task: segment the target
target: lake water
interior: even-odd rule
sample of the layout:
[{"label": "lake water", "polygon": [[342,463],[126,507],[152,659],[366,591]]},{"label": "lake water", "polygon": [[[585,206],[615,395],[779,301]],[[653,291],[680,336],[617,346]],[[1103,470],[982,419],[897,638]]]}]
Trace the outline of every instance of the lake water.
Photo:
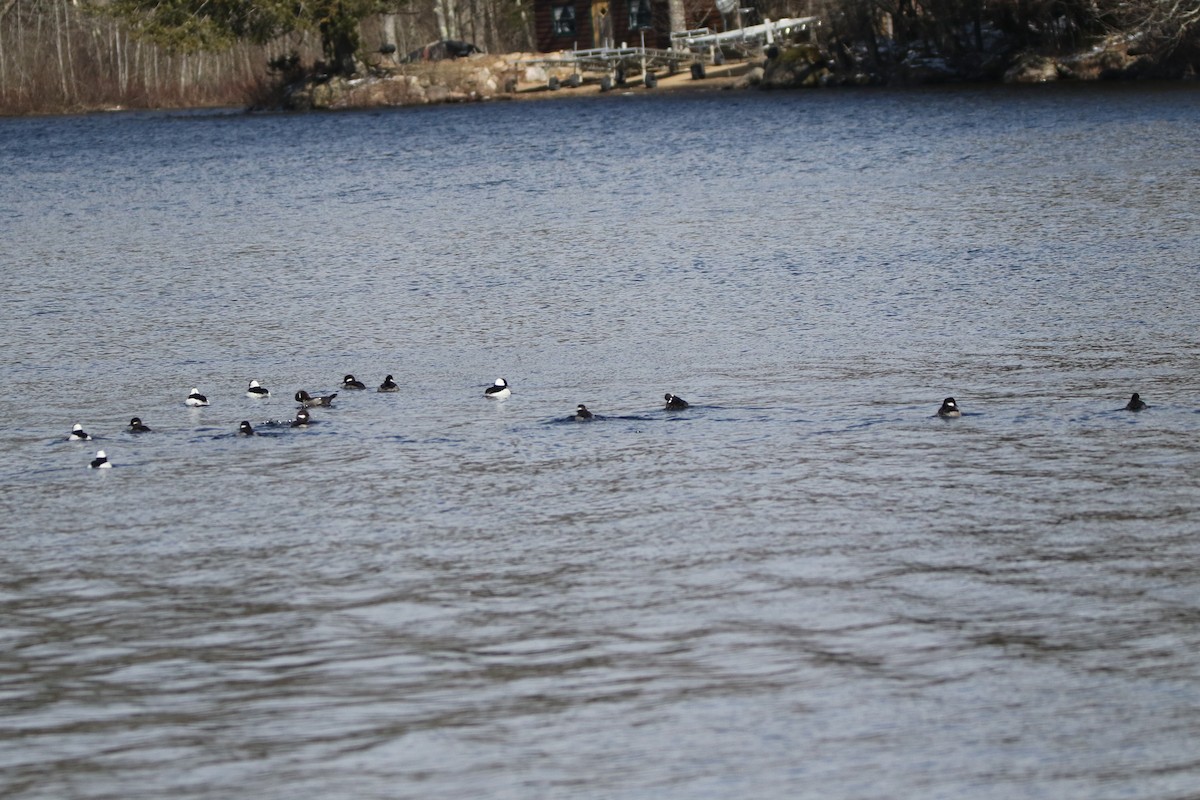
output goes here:
[{"label": "lake water", "polygon": [[[0,120],[0,708],[0,795],[13,798],[1154,798],[1200,797],[1200,88],[1132,86],[647,95],[301,116],[157,113]],[[347,372],[374,386],[394,373],[399,393],[342,392],[308,429],[290,429],[294,391],[333,392]],[[950,394],[966,413],[953,421],[932,416]],[[489,401],[482,390],[503,375],[513,396]],[[602,417],[585,424],[564,421],[580,402]],[[684,413],[661,409],[665,391],[692,402]],[[250,378],[273,390],[264,402],[244,396]],[[191,386],[210,396],[208,408],[184,407]],[[1134,390],[1151,405],[1140,414],[1121,410]],[[115,468],[87,468],[99,448]],[[96,438],[66,441],[75,422]],[[154,432],[125,432],[135,414]],[[242,419],[265,435],[235,436]]]}]

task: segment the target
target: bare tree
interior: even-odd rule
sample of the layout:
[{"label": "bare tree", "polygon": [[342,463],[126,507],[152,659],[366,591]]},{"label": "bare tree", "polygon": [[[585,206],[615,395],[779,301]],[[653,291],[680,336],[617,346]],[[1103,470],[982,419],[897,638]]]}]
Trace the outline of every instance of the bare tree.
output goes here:
[{"label": "bare tree", "polygon": [[672,31],[687,30],[686,12],[684,0],[668,0],[668,10],[670,30]]},{"label": "bare tree", "polygon": [[1110,1],[1104,9],[1112,20],[1117,28],[1144,39],[1145,49],[1168,54],[1189,39],[1194,40],[1200,33],[1200,0],[1121,0],[1117,2]]}]

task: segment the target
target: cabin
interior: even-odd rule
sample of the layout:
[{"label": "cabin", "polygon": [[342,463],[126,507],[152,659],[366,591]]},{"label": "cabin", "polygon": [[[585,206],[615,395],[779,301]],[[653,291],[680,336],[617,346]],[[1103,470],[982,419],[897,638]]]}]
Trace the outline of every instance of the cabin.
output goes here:
[{"label": "cabin", "polygon": [[553,52],[564,50],[586,50],[595,48],[629,46],[666,49],[670,46],[670,26],[667,0],[535,0],[535,28],[538,51]]}]

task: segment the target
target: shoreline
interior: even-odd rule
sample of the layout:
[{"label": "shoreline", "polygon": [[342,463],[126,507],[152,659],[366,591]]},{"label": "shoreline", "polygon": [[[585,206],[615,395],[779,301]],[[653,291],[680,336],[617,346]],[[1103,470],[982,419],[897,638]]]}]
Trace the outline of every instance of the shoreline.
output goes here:
[{"label": "shoreline", "polygon": [[359,77],[297,75],[265,102],[293,110],[367,108],[508,99],[529,100],[571,95],[590,96],[612,92],[826,89],[876,86],[900,87],[1075,83],[1123,83],[1149,80],[1193,82],[1200,67],[1186,60],[1169,64],[1133,47],[1126,37],[1110,36],[1083,49],[1053,55],[1000,49],[984,58],[957,63],[939,57],[912,53],[896,62],[846,62],[814,42],[770,46],[740,58],[686,54],[670,64],[619,50],[599,58],[576,59],[574,51],[551,53],[520,52],[492,55],[480,54],[438,62],[398,63],[382,59],[361,67]]},{"label": "shoreline", "polygon": [[740,60],[706,68],[706,77],[697,81],[686,68],[672,74],[663,69],[649,71],[654,77],[654,87],[646,87],[643,74],[637,71],[622,84],[614,84],[609,74],[607,87],[602,86],[603,73],[577,70],[574,63],[565,58],[558,64],[552,55],[518,53],[493,56],[483,54],[437,62],[377,66],[366,75],[349,79],[334,77],[318,82],[300,80],[282,88],[281,96],[273,99],[286,110],[334,110],[501,101],[534,101],[573,96],[596,96],[609,93],[640,92],[722,91],[749,86],[745,78],[757,67],[757,60]]},{"label": "shoreline", "polygon": [[[1200,87],[1200,82],[1194,75],[1180,78],[1066,78],[1036,81],[984,80],[950,80],[883,83],[879,82],[847,82],[825,85],[771,87],[762,83],[763,59],[729,61],[721,65],[706,65],[706,77],[696,80],[687,69],[671,74],[656,74],[656,86],[648,88],[640,74],[605,90],[595,73],[588,74],[577,87],[562,83],[557,90],[540,81],[516,80],[511,91],[479,92],[477,76],[470,76],[486,58],[496,62],[498,57],[481,55],[455,61],[408,65],[376,75],[348,80],[339,78],[320,84],[306,84],[302,91],[319,93],[322,86],[332,88],[325,102],[301,103],[301,107],[260,107],[252,101],[237,106],[221,103],[208,105],[118,106],[109,105],[23,113],[0,112],[0,118],[33,118],[113,113],[213,111],[222,110],[246,113],[303,113],[313,111],[347,111],[488,102],[536,102],[577,97],[765,91],[769,92],[832,91],[851,89],[937,89],[949,90],[986,87],[1091,86]],[[377,87],[400,79],[408,89],[424,81],[424,87],[433,87],[432,95],[388,97],[386,92],[363,92],[362,87]],[[458,87],[448,74],[458,73]],[[570,69],[561,68],[563,78]],[[514,69],[509,66],[510,79]]]}]

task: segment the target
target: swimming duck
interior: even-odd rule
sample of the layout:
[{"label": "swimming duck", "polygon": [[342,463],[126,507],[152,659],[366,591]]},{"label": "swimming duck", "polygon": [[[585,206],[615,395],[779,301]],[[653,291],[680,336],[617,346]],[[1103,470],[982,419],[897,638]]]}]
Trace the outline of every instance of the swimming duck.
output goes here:
[{"label": "swimming duck", "polygon": [[249,421],[242,421],[239,426],[239,434],[245,436],[252,436],[256,435]]},{"label": "swimming duck", "polygon": [[593,419],[593,413],[588,410],[584,404],[579,404],[574,414],[571,419],[575,421],[587,421]]},{"label": "swimming duck", "polygon": [[71,432],[67,438],[71,441],[79,441],[90,440],[92,437],[84,430],[82,424],[76,423],[73,427]]},{"label": "swimming duck", "polygon": [[508,383],[505,378],[497,378],[493,385],[486,388],[484,392],[485,397],[492,399],[504,399],[510,396],[511,392],[509,388]]},{"label": "swimming duck", "polygon": [[681,398],[670,393],[664,394],[665,408],[669,410],[677,410],[689,408],[689,403]]},{"label": "swimming duck", "polygon": [[327,407],[331,406],[338,393],[333,393],[329,395],[313,397],[306,391],[302,389],[296,392],[295,396],[295,400],[305,408],[322,406]]},{"label": "swimming duck", "polygon": [[1141,400],[1139,393],[1133,393],[1129,402],[1125,407],[1125,410],[1136,411],[1142,410],[1148,407],[1146,403]]},{"label": "swimming duck", "polygon": [[185,401],[186,405],[194,407],[208,406],[209,402],[206,396],[200,393],[196,387],[193,387]]},{"label": "swimming duck", "polygon": [[129,431],[132,433],[142,433],[151,432],[151,428],[145,425],[139,417],[134,417],[130,420],[129,427]]},{"label": "swimming duck", "polygon": [[956,403],[954,397],[946,397],[943,402],[937,413],[938,416],[946,418],[961,417],[961,412]]},{"label": "swimming duck", "polygon": [[344,376],[341,386],[342,389],[353,390],[362,390],[366,389],[365,384],[357,380],[351,373]]},{"label": "swimming duck", "polygon": [[270,391],[264,387],[256,380],[250,380],[248,386],[248,388],[246,392],[247,396],[255,399],[268,398],[270,395]]},{"label": "swimming duck", "polygon": [[291,427],[296,428],[303,427],[307,427],[310,420],[310,415],[306,408],[302,408],[297,411],[296,418],[291,423]]},{"label": "swimming duck", "polygon": [[109,468],[113,466],[108,462],[106,454],[104,450],[100,450],[96,452],[96,457],[90,462],[89,467],[98,469]]},{"label": "swimming duck", "polygon": [[382,393],[397,392],[399,388],[398,384],[396,384],[391,374],[389,374],[378,388],[377,391]]}]

